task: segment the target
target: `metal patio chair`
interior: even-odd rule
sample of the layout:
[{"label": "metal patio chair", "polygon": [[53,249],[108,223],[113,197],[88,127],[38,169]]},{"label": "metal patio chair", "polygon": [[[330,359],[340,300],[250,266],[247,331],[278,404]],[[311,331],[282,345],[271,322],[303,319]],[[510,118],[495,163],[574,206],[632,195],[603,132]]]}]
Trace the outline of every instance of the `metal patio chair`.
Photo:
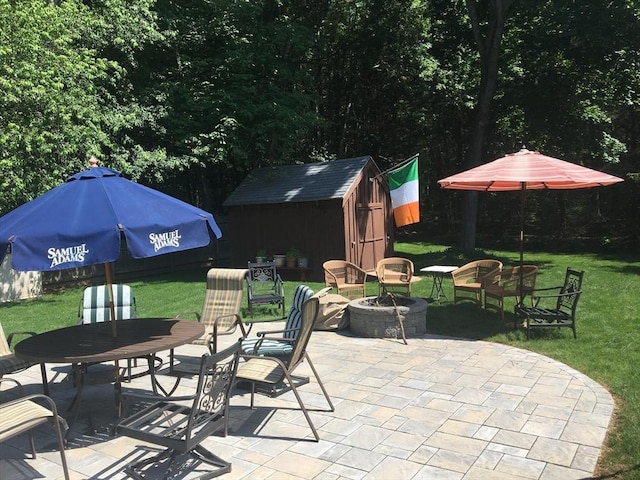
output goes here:
[{"label": "metal patio chair", "polygon": [[[125,472],[133,478],[144,479],[144,467],[153,464],[157,464],[168,458],[169,460],[165,478],[170,478],[175,462],[180,454],[188,454],[215,468],[198,477],[202,479],[213,478],[231,471],[231,464],[216,455],[202,446],[201,442],[220,430],[225,437],[228,433],[229,415],[229,395],[235,379],[241,345],[237,341],[234,345],[214,354],[205,354],[201,357],[196,390],[192,395],[176,397],[154,397],[125,394],[124,398],[128,401],[138,398],[148,403],[154,402],[119,422],[116,427],[117,433],[142,441],[165,447],[163,451],[151,457],[126,465]],[[179,465],[175,473],[184,474]]]}]

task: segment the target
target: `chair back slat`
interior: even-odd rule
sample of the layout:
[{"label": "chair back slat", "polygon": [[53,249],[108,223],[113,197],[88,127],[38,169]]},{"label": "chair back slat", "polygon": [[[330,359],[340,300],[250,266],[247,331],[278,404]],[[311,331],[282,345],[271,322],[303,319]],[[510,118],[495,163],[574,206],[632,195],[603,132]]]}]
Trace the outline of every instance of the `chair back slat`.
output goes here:
[{"label": "chair back slat", "polygon": [[218,320],[218,333],[223,334],[236,329],[236,320],[235,315],[239,314],[243,297],[243,288],[247,271],[246,269],[212,268],[207,272],[207,283],[204,302],[200,318],[205,327],[205,335],[210,334],[212,330],[214,321],[220,317],[225,317]]},{"label": "chair back slat", "polygon": [[556,309],[571,312],[572,316],[574,316],[578,301],[582,291],[582,284],[584,273],[569,269],[567,269],[564,283],[560,290],[561,296],[558,297]]},{"label": "chair back slat", "polygon": [[200,365],[198,383],[196,389],[196,394],[191,409],[187,429],[186,438],[190,438],[192,430],[196,429],[205,424],[209,424],[206,431],[212,432],[210,422],[216,422],[224,425],[224,433],[226,437],[228,426],[228,416],[230,391],[235,381],[240,353],[240,340],[229,347],[212,355],[206,354],[202,356]]},{"label": "chair back slat", "polygon": [[0,323],[0,356],[11,355],[12,353],[8,344],[8,342],[3,329],[2,325]]}]

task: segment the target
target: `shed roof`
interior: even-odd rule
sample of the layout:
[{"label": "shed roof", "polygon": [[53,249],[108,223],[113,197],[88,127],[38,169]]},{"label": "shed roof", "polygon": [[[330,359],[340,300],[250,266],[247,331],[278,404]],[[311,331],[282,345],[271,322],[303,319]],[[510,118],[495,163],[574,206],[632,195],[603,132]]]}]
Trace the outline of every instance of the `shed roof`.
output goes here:
[{"label": "shed roof", "polygon": [[274,167],[263,167],[253,170],[229,196],[222,205],[226,206],[285,203],[292,202],[302,202],[343,198],[364,168],[368,161],[372,160],[370,156],[361,157],[306,164],[285,165]]}]

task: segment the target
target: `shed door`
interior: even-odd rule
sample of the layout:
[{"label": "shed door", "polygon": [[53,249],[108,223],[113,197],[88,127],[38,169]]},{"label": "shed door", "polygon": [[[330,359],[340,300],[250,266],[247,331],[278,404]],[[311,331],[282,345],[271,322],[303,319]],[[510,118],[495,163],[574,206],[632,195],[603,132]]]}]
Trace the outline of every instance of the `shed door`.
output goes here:
[{"label": "shed door", "polygon": [[377,262],[385,257],[386,242],[385,233],[385,223],[383,203],[357,204],[357,220],[359,233],[358,240],[357,257],[355,263],[361,266],[364,270],[371,271],[375,270]]}]

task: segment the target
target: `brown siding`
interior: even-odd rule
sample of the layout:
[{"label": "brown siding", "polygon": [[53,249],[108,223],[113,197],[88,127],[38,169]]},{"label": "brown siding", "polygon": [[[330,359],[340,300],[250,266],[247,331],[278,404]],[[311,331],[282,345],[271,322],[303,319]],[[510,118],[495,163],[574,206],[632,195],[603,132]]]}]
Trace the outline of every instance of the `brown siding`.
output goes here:
[{"label": "brown siding", "polygon": [[[230,267],[245,267],[247,262],[254,259],[256,251],[264,248],[269,255],[284,253],[293,246],[308,255],[310,272],[307,277],[311,281],[324,281],[322,262],[331,259],[346,259],[368,270],[374,270],[377,260],[393,254],[393,222],[389,196],[385,179],[379,176],[375,164],[371,161],[366,165],[361,175],[347,193],[344,199],[331,199],[312,202],[305,202],[235,206],[228,209],[228,229],[224,233],[230,245]],[[282,272],[294,281],[297,272]]]},{"label": "brown siding", "polygon": [[[323,281],[322,263],[329,258],[344,258],[344,232],[342,219],[343,217],[340,200],[328,200],[319,202],[290,203],[267,205],[249,205],[229,208],[229,220],[228,237],[230,241],[231,259],[231,267],[245,267],[247,262],[254,259],[257,250],[264,248],[269,255],[284,253],[291,247],[296,247],[308,256],[310,271],[307,276],[310,281]],[[288,272],[287,275],[293,280],[296,274]]]}]

